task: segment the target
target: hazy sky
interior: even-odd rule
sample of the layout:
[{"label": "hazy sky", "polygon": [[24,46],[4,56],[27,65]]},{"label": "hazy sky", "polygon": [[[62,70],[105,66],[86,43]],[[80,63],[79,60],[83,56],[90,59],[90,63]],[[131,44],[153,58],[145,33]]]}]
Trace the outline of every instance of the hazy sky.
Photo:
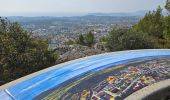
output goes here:
[{"label": "hazy sky", "polygon": [[30,15],[42,15],[42,16],[47,14],[72,13],[90,13],[103,12],[107,13],[118,12],[133,12],[141,10],[151,10],[155,9],[158,5],[164,6],[165,0],[0,0],[0,16],[12,16],[21,15],[25,16]]}]

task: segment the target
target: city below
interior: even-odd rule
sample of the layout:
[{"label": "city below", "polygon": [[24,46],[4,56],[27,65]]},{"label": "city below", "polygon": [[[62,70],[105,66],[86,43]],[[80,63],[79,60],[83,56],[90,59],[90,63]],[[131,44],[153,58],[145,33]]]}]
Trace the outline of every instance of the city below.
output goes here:
[{"label": "city below", "polygon": [[112,29],[113,27],[122,28],[129,28],[131,27],[139,21],[143,16],[141,14],[140,16],[138,15],[137,14],[124,16],[125,15],[116,16],[105,14],[107,15],[91,14],[93,15],[66,17],[8,17],[11,21],[15,21],[19,22],[22,26],[23,28],[32,33],[34,37],[38,37],[48,39],[49,44],[53,45],[51,47],[51,48],[55,47],[59,45],[65,45],[65,43],[69,40],[73,40],[78,37],[79,34],[85,34],[91,31],[94,35],[97,41],[102,37],[107,35]]}]

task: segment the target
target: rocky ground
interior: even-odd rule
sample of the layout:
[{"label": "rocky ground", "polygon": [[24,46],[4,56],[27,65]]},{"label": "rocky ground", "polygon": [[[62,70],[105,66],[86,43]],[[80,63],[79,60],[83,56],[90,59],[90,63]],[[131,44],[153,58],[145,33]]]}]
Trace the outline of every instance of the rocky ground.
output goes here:
[{"label": "rocky ground", "polygon": [[84,57],[98,54],[104,53],[106,52],[105,48],[98,44],[96,44],[92,47],[90,47],[78,45],[74,45],[66,46],[58,47],[55,49],[59,54],[60,55],[58,61],[57,59],[56,64],[62,63],[68,61]]}]

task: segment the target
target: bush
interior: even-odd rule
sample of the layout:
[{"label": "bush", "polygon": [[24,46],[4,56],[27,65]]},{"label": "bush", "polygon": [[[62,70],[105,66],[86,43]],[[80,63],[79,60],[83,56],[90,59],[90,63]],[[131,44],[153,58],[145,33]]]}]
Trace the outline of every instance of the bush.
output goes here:
[{"label": "bush", "polygon": [[106,44],[106,47],[111,51],[129,50],[140,49],[147,49],[154,48],[154,44],[152,39],[144,33],[140,32],[133,31],[129,29],[113,29],[109,34]]}]

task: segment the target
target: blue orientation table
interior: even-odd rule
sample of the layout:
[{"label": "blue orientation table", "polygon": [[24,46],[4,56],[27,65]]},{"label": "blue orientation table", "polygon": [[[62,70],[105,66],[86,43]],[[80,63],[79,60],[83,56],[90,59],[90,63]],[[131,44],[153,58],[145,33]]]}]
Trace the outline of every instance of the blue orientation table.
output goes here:
[{"label": "blue orientation table", "polygon": [[[137,60],[140,59],[149,58],[168,57],[166,56],[170,57],[170,50],[166,49],[151,49],[149,50],[141,50],[123,51],[119,52],[109,53],[98,55],[93,56],[71,62],[67,64],[63,64],[63,65],[54,69],[40,74],[32,78],[19,82],[16,84],[7,88],[4,90],[0,91],[0,100],[31,100],[33,99],[42,93],[49,90],[54,88],[58,86],[64,82],[72,78],[74,78],[80,75],[82,75],[91,71],[94,71],[101,70],[110,66],[125,63],[131,61]],[[55,65],[58,66],[60,65]]]}]

